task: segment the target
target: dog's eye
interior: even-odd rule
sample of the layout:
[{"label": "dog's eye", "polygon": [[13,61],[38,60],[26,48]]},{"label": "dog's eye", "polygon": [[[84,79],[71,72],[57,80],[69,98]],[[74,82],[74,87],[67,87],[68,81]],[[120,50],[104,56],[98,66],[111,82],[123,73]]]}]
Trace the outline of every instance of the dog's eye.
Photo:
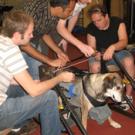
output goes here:
[{"label": "dog's eye", "polygon": [[117,90],[120,90],[122,88],[119,86],[117,86]]}]

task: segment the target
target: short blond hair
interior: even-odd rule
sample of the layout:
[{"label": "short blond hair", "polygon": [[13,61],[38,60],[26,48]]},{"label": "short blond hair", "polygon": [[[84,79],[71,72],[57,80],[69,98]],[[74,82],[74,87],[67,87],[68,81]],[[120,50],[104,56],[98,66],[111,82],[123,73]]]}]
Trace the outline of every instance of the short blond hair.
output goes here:
[{"label": "short blond hair", "polygon": [[4,19],[2,25],[1,35],[2,33],[3,35],[11,38],[15,32],[20,32],[18,33],[24,34],[30,23],[34,23],[33,18],[29,15],[24,12],[25,11],[18,10],[15,10],[11,11],[6,14],[5,13]]}]

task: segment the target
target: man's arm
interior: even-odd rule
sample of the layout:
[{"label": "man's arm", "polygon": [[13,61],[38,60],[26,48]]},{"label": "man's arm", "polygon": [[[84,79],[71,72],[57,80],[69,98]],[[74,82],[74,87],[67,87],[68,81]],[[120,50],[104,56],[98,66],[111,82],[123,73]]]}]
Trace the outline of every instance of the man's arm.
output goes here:
[{"label": "man's arm", "polygon": [[[72,18],[68,20],[68,25],[67,27],[68,31],[72,33],[72,31],[76,24],[79,16],[79,14],[76,15],[72,17]],[[65,39],[63,39],[59,42],[59,46],[63,46],[63,50],[66,52],[67,51],[67,47],[68,43]],[[65,24],[67,21],[67,20],[65,20]],[[66,27],[66,26],[65,25],[65,27]]]},{"label": "man's arm", "polygon": [[17,75],[14,75],[15,80],[25,89],[28,94],[34,97],[35,96],[41,95],[43,93],[51,89],[56,85],[61,82],[70,82],[74,80],[74,74],[69,72],[64,72],[49,80],[41,82],[39,81],[34,81],[30,75],[27,70],[23,70],[25,71],[20,71],[22,72],[15,74]]},{"label": "man's arm", "polygon": [[64,66],[66,63],[67,62],[63,61],[60,59],[53,60],[46,56],[36,49],[29,44],[26,45],[24,46],[25,45],[21,46],[20,45],[21,50],[22,50],[32,57],[43,63],[46,63],[51,66],[58,67]]},{"label": "man's arm", "polygon": [[113,44],[112,44],[115,48],[116,51],[124,49],[127,45],[128,43],[128,38],[125,24],[123,23],[121,23],[118,30],[118,37],[119,39],[117,43]]},{"label": "man's arm", "polygon": [[69,62],[69,59],[67,55],[58,47],[49,34],[45,34],[43,37],[43,41],[56,53],[59,58],[67,62],[68,60]]},{"label": "man's arm", "polygon": [[126,27],[124,23],[122,23],[119,25],[118,32],[118,39],[119,37],[118,42],[115,43],[110,45],[106,50],[103,56],[104,61],[105,60],[109,60],[112,59],[113,55],[115,51],[119,51],[123,49],[127,46],[128,40],[126,29]]},{"label": "man's arm", "polygon": [[85,54],[85,56],[91,56],[94,52],[94,50],[89,46],[88,46],[79,40],[71,34],[72,33],[68,31],[65,27],[65,21],[63,20],[59,20],[57,27],[57,29],[58,33],[68,41],[70,42],[78,48],[81,52]]},{"label": "man's arm", "polygon": [[74,16],[70,19],[69,18],[68,25],[68,29],[71,33],[76,24],[78,20],[79,16],[79,14],[78,14]]},{"label": "man's arm", "polygon": [[96,49],[96,41],[95,37],[90,34],[87,34],[87,42],[89,46],[91,46],[95,51]]},{"label": "man's arm", "polygon": [[95,37],[90,34],[87,34],[87,41],[88,45],[92,47],[96,52],[94,55],[97,60],[101,60],[101,52],[97,52],[96,47],[96,41]]}]

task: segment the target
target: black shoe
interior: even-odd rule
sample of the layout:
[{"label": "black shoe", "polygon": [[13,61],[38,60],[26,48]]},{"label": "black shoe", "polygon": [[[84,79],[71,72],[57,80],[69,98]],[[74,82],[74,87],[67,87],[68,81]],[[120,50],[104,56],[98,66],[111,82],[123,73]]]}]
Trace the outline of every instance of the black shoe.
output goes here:
[{"label": "black shoe", "polygon": [[[121,102],[120,106],[124,111],[128,111],[130,108],[130,107],[126,100],[125,100]],[[133,97],[131,96],[127,96],[127,97],[132,104],[133,102]]]}]

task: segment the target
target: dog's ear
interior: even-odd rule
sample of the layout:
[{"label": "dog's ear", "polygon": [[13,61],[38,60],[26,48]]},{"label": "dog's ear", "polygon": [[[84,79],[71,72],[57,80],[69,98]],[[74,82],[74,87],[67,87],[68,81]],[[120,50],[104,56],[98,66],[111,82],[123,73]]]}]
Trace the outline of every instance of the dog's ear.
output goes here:
[{"label": "dog's ear", "polygon": [[114,79],[117,77],[110,75],[109,75],[105,77],[103,81],[103,87],[106,92],[107,87],[108,88],[112,88],[114,84],[113,85],[114,81]]},{"label": "dog's ear", "polygon": [[103,81],[104,81],[103,85],[104,89],[109,88],[113,88],[113,86],[117,86],[117,84],[122,84],[122,79],[119,74],[115,73],[111,73],[109,74],[105,77]]}]

